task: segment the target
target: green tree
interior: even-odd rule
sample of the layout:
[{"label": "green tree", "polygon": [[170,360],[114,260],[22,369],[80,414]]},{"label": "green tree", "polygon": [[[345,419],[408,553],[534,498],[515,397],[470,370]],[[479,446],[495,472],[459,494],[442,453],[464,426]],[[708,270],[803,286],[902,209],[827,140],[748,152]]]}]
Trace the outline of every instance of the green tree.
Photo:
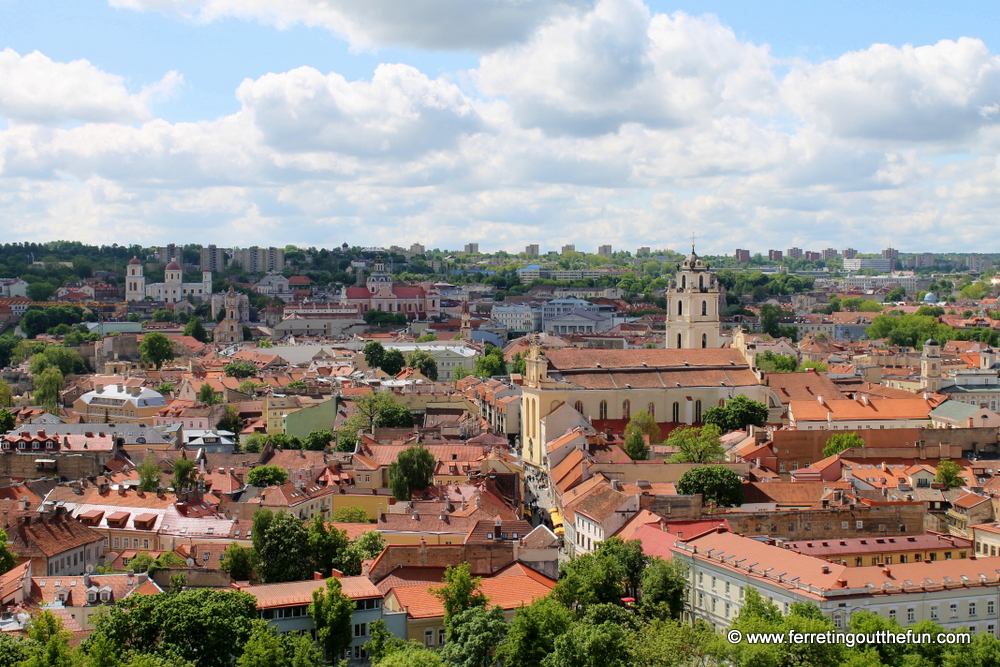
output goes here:
[{"label": "green tree", "polygon": [[330,520],[334,522],[347,523],[371,523],[367,513],[364,508],[357,506],[342,506],[331,515]]},{"label": "green tree", "polygon": [[253,516],[253,540],[258,559],[258,573],[262,583],[273,583],[306,579],[310,576],[314,568],[310,555],[309,534],[302,520],[283,511],[273,514],[267,510],[257,510]]},{"label": "green tree", "polygon": [[[9,384],[2,380],[0,380],[0,407],[13,407],[13,393]],[[4,366],[7,364],[1,364]]]},{"label": "green tree", "polygon": [[906,297],[905,289],[901,287],[897,287],[884,296],[884,302],[898,302],[905,301]]},{"label": "green tree", "polygon": [[27,296],[34,301],[48,301],[55,293],[58,287],[46,281],[39,281],[27,285],[26,292]]},{"label": "green tree", "polygon": [[329,659],[336,660],[352,642],[352,625],[354,602],[343,593],[339,579],[332,577],[327,580],[325,590],[321,588],[313,592],[308,612],[315,625],[317,638]]},{"label": "green tree", "polygon": [[63,375],[84,373],[88,370],[87,365],[80,353],[69,348],[57,346],[48,346],[32,357],[29,367],[29,372],[34,375],[39,374],[47,368],[52,367],[58,368]]},{"label": "green tree", "polygon": [[37,648],[28,651],[30,657],[18,667],[71,667],[74,661],[69,646],[69,641],[72,637],[71,633],[63,628],[62,621],[50,611],[46,610],[37,614],[33,617],[27,634]]},{"label": "green tree", "polygon": [[544,597],[535,600],[532,604],[517,610],[506,637],[506,641],[501,645],[498,651],[505,667],[537,667],[545,657],[554,651],[556,638],[566,633],[573,621],[573,614],[562,604],[552,597]]},{"label": "green tree", "polygon": [[[709,649],[716,640],[714,633],[702,623],[692,626],[670,619],[655,619],[653,622],[643,627],[637,635],[633,647],[634,667],[685,667],[698,664],[715,664],[709,657]],[[708,658],[707,663],[701,662]]]},{"label": "green tree", "polygon": [[193,317],[186,323],[183,334],[189,336],[202,343],[207,343],[209,338],[208,333],[200,319],[196,317]]},{"label": "green tree", "polygon": [[152,454],[148,454],[136,469],[139,477],[140,489],[145,492],[155,492],[159,487],[162,476],[162,472],[158,466]]},{"label": "green tree", "polygon": [[481,577],[475,577],[471,575],[470,565],[466,562],[455,566],[449,565],[446,569],[443,578],[444,586],[430,589],[431,594],[441,600],[444,612],[444,624],[450,635],[451,620],[458,614],[475,607],[485,607],[488,601],[485,595],[480,590]]},{"label": "green tree", "polygon": [[259,487],[264,487],[285,484],[288,480],[288,471],[276,465],[262,465],[254,468],[247,473],[246,478],[247,484]]},{"label": "green tree", "polygon": [[240,448],[245,452],[252,453],[260,453],[267,441],[267,436],[259,433],[253,433],[246,436]]},{"label": "green tree", "polygon": [[755,361],[757,367],[764,372],[773,373],[787,373],[794,372],[797,366],[797,361],[794,355],[775,354],[770,349],[756,356]]},{"label": "green tree", "polygon": [[865,442],[857,433],[851,432],[844,433],[836,433],[829,438],[823,450],[823,456],[828,457],[841,452],[849,448],[865,447]]},{"label": "green tree", "polygon": [[233,579],[239,581],[246,581],[251,580],[254,576],[256,561],[256,552],[251,548],[243,547],[234,542],[225,550],[220,560],[220,567],[224,571]]},{"label": "green tree", "polygon": [[379,619],[370,623],[369,632],[370,640],[364,644],[364,649],[368,655],[372,665],[380,665],[385,657],[391,654],[402,650],[409,645],[405,640],[395,637],[386,627],[385,620]]},{"label": "green tree", "polygon": [[8,547],[8,537],[7,532],[0,527],[0,574],[4,574],[13,568],[17,561],[17,555]]},{"label": "green tree", "polygon": [[385,540],[379,532],[374,530],[370,530],[364,532],[353,541],[349,548],[355,551],[358,555],[360,560],[373,559],[379,556],[384,550],[387,544]]},{"label": "green tree", "polygon": [[194,489],[197,480],[197,474],[194,463],[185,457],[181,457],[174,460],[173,465],[173,477],[170,483],[176,492],[187,491]]},{"label": "green tree", "polygon": [[577,621],[572,624],[566,633],[556,639],[553,652],[542,661],[541,667],[631,667],[630,663],[631,633],[619,625],[611,622],[605,622],[598,625],[583,621]]},{"label": "green tree", "polygon": [[473,371],[463,365],[458,365],[452,369],[452,381],[456,382],[470,375],[473,375]]},{"label": "green tree", "polygon": [[411,643],[399,650],[389,654],[378,663],[376,667],[442,667],[445,663],[438,652]]},{"label": "green tree", "polygon": [[173,360],[175,355],[172,341],[163,334],[158,332],[152,332],[144,335],[138,349],[141,358],[144,363],[153,364],[158,371],[165,362]]},{"label": "green tree", "polygon": [[725,406],[717,406],[707,409],[702,417],[705,424],[715,424],[723,432],[739,430],[744,430],[750,425],[764,427],[770,414],[765,404],[751,399],[743,395],[739,395],[726,402]]},{"label": "green tree", "polygon": [[638,461],[647,459],[649,454],[650,449],[647,445],[644,436],[638,433],[626,436],[623,449],[628,456],[633,460]]},{"label": "green tree", "polygon": [[48,411],[58,415],[60,394],[64,386],[64,377],[57,367],[52,366],[46,369],[33,378],[34,392],[33,397],[35,403],[44,407]]},{"label": "green tree", "polygon": [[415,350],[406,356],[406,366],[416,369],[430,380],[435,381],[438,379],[438,372],[437,363],[433,357],[427,352],[423,350]]},{"label": "green tree", "polygon": [[642,573],[641,588],[642,593],[641,602],[643,611],[647,616],[663,618],[679,619],[683,610],[687,591],[688,575],[686,566],[676,560],[666,561],[656,557],[649,559],[649,565]]},{"label": "green tree", "polygon": [[175,316],[170,310],[160,309],[155,311],[151,313],[151,318],[153,322],[165,322],[169,323],[175,321]]},{"label": "green tree", "polygon": [[402,404],[397,401],[391,392],[382,391],[368,393],[361,396],[353,401],[354,415],[357,419],[350,426],[346,426],[344,430],[359,428],[367,432],[372,432],[375,427],[408,427],[413,425],[412,413]]},{"label": "green tree", "polygon": [[304,449],[315,451],[322,451],[326,449],[334,439],[333,433],[327,429],[315,430],[310,432],[304,441]]},{"label": "green tree", "polygon": [[286,664],[287,659],[284,647],[273,627],[267,624],[261,623],[255,626],[249,639],[243,647],[242,655],[236,660],[236,667],[273,667]]},{"label": "green tree", "polygon": [[401,501],[410,501],[413,490],[425,489],[433,484],[433,475],[436,463],[432,453],[426,447],[415,445],[407,448],[397,456],[397,460],[391,463],[388,470],[390,479],[390,487],[395,498]]},{"label": "green tree", "polygon": [[720,442],[721,434],[719,427],[714,424],[706,424],[702,427],[680,427],[671,432],[664,444],[669,447],[677,448],[678,452],[671,456],[670,462],[691,463],[705,463],[723,461],[725,452]]},{"label": "green tree", "polygon": [[166,382],[162,382],[157,385],[155,390],[161,394],[170,394],[174,392],[175,388],[174,384]]},{"label": "green tree", "polygon": [[0,434],[8,433],[15,428],[16,422],[15,415],[5,408],[0,408]]},{"label": "green tree", "polygon": [[236,405],[226,405],[223,416],[216,424],[216,429],[223,431],[227,431],[236,434],[240,433],[242,422]]},{"label": "green tree", "polygon": [[725,466],[710,465],[693,468],[685,472],[677,483],[676,488],[679,494],[684,495],[702,494],[704,504],[713,504],[720,507],[738,506],[744,503],[744,494],[741,480],[737,474]]},{"label": "green tree", "polygon": [[322,650],[307,633],[285,633],[280,636],[285,652],[286,660],[285,667],[323,667],[325,663]]},{"label": "green tree", "polygon": [[659,427],[656,422],[654,417],[645,409],[640,409],[634,413],[625,428],[624,432],[626,436],[631,436],[637,434],[649,436],[649,444],[654,445],[659,444],[662,440],[662,435]]},{"label": "green tree", "polygon": [[959,487],[963,485],[964,481],[961,475],[961,467],[953,461],[946,460],[940,462],[937,467],[935,482],[942,484],[948,489]]},{"label": "green tree", "polygon": [[640,584],[648,559],[642,552],[642,544],[637,540],[625,541],[618,537],[611,537],[601,543],[593,552],[585,554],[563,564],[560,569],[560,578],[551,595],[571,609],[585,609],[590,606],[604,604],[620,604],[623,596],[640,597]]},{"label": "green tree", "polygon": [[96,629],[91,641],[102,634],[107,637],[124,653],[130,652],[155,658],[167,658],[176,664],[189,664],[195,667],[229,667],[238,659],[254,628],[260,624],[255,598],[247,593],[228,589],[220,590],[198,588],[167,595],[132,595],[107,608],[108,612],[95,618]]},{"label": "green tree", "polygon": [[397,375],[403,368],[405,364],[405,360],[401,351],[397,349],[387,350],[383,358],[381,368],[384,372],[391,376]]},{"label": "green tree", "polygon": [[232,362],[223,366],[223,371],[226,376],[241,379],[249,378],[254,376],[258,373],[258,369],[253,364],[246,362]]},{"label": "green tree", "polygon": [[206,381],[200,387],[197,397],[198,402],[208,406],[218,404],[222,402],[222,397],[215,392],[210,383]]},{"label": "green tree", "polygon": [[502,607],[473,606],[452,616],[448,629],[448,642],[441,651],[441,656],[445,662],[454,667],[493,667],[497,662],[497,650],[503,642],[508,630]]},{"label": "green tree", "polygon": [[385,353],[385,349],[382,344],[376,341],[369,341],[364,347],[362,352],[365,358],[365,362],[371,369],[381,368]]},{"label": "green tree", "polygon": [[438,341],[437,335],[433,333],[428,333],[423,335],[416,339],[416,343],[429,342],[434,342]]},{"label": "green tree", "polygon": [[476,359],[474,363],[473,374],[479,377],[485,378],[506,375],[507,371],[502,351],[497,347],[487,344],[485,355]]},{"label": "green tree", "polygon": [[346,531],[327,526],[322,516],[317,515],[309,525],[307,533],[307,546],[312,570],[324,573],[330,573],[334,568],[352,576],[360,573],[360,559],[356,559],[354,554],[348,553],[349,541]]}]

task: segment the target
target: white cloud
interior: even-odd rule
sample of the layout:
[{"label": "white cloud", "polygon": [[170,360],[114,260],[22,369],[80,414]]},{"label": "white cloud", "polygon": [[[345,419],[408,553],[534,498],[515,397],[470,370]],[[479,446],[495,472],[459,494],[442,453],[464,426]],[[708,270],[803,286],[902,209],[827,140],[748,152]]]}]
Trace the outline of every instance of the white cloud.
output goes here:
[{"label": "white cloud", "polygon": [[552,17],[590,8],[595,0],[109,0],[110,6],[140,10],[167,11],[205,22],[231,17],[253,20],[283,28],[298,24],[325,28],[344,36],[356,47],[402,46],[436,50],[465,50],[485,52],[503,45],[524,40],[537,28]]},{"label": "white cloud", "polygon": [[980,128],[998,122],[997,104],[1000,99],[1000,58],[992,54],[979,39],[962,38],[957,41],[943,40],[934,45],[915,47],[909,45],[899,48],[879,43],[864,51],[848,53],[835,60],[817,64],[799,63],[792,69],[783,86],[791,107],[805,119],[819,124],[826,130],[843,137],[910,142],[963,140]]},{"label": "white cloud", "polygon": [[640,123],[649,127],[672,128],[691,124],[713,115],[758,113],[770,109],[777,87],[767,49],[738,41],[733,33],[712,18],[693,18],[683,14],[651,16],[640,0],[602,0],[592,13],[559,19],[541,28],[528,44],[512,46],[483,57],[476,79],[483,92],[508,98],[516,116],[525,126],[540,127],[551,133],[571,133],[583,135],[614,132],[624,123]]},{"label": "white cloud", "polygon": [[0,115],[14,122],[56,125],[71,121],[96,122],[128,122],[144,120],[151,116],[149,102],[150,96],[167,94],[183,82],[183,77],[175,72],[169,72],[161,81],[149,86],[140,94],[129,94],[121,77],[101,71],[86,60],[59,63],[36,51],[23,56],[8,48],[0,53]]},{"label": "white cloud", "polygon": [[262,133],[266,144],[280,151],[301,152],[329,151],[367,157],[384,156],[390,159],[411,158],[425,152],[452,149],[460,136],[480,131],[482,124],[472,104],[456,86],[440,79],[431,80],[411,66],[383,64],[377,67],[371,82],[347,82],[339,73],[324,75],[312,68],[303,67],[281,74],[268,74],[256,80],[243,81],[236,93],[245,111]]}]

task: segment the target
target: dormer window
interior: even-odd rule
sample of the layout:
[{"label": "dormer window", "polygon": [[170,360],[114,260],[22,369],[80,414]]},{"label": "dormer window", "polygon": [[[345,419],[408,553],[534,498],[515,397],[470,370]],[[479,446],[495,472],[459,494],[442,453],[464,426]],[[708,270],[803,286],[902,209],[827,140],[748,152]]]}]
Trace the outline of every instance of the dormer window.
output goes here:
[{"label": "dormer window", "polygon": [[110,601],[110,591],[102,591],[100,595],[103,602],[107,602]]},{"label": "dormer window", "polygon": [[46,448],[49,449],[54,449],[55,447],[55,442],[53,441],[46,441]]},{"label": "dormer window", "polygon": [[95,592],[88,592],[87,597],[87,599],[89,603],[93,603],[97,601],[97,593]]},{"label": "dormer window", "polygon": [[32,448],[35,449],[39,449],[40,447],[40,443],[37,441],[33,441],[32,444]]},{"label": "dormer window", "polygon": [[5,440],[2,443],[2,449],[6,449],[4,450],[10,449],[10,442]]},{"label": "dormer window", "polygon": [[27,447],[27,442],[23,440],[22,440],[18,442],[18,447],[21,449],[26,449]]}]

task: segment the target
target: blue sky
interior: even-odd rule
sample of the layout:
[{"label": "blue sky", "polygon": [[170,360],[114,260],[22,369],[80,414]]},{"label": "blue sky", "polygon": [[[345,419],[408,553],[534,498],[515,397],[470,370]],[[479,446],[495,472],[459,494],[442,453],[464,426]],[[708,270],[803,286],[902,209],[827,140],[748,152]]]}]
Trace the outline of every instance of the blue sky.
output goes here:
[{"label": "blue sky", "polygon": [[677,248],[697,228],[705,250],[843,247],[1000,252],[987,244],[998,211],[1000,83],[997,13],[980,2],[951,7],[929,2],[754,3],[615,0],[425,0],[402,5],[386,0],[0,0],[0,215],[8,222],[3,241],[67,238],[95,242],[258,244],[421,243],[451,249],[473,240],[486,249],[522,250],[525,244]]}]

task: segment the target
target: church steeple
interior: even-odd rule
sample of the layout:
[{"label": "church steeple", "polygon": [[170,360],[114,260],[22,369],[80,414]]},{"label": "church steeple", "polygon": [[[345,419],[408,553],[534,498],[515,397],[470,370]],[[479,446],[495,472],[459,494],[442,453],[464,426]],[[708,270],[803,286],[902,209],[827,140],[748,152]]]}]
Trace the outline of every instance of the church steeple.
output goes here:
[{"label": "church steeple", "polygon": [[720,288],[715,275],[709,269],[709,265],[696,255],[694,242],[692,238],[691,254],[678,265],[675,277],[667,292],[668,313],[667,318],[665,347],[674,349],[719,348],[719,318]]}]

